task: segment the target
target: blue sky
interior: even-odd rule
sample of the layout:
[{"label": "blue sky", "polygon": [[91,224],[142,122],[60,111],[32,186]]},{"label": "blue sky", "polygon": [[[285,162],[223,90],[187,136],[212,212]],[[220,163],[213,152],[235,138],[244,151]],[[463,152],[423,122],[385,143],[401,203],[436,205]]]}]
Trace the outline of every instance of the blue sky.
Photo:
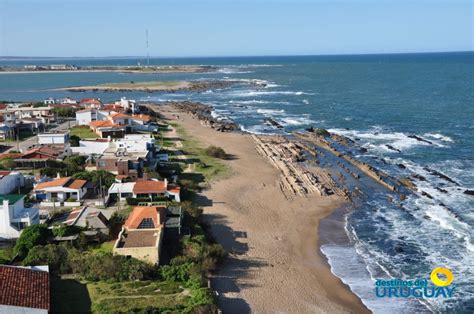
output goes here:
[{"label": "blue sky", "polygon": [[0,56],[146,56],[145,29],[149,28],[150,56],[224,56],[377,53],[443,51],[460,51],[473,50],[473,9],[471,0],[275,0],[114,0],[36,0],[0,0]]}]

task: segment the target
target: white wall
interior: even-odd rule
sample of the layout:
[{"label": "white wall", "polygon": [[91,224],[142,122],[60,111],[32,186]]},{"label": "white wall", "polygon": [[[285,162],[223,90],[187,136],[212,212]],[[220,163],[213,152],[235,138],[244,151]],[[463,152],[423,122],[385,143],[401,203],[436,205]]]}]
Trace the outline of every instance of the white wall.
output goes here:
[{"label": "white wall", "polygon": [[38,143],[41,144],[63,144],[67,142],[69,138],[69,134],[67,133],[60,133],[56,134],[39,134],[38,137]]},{"label": "white wall", "polygon": [[91,111],[87,111],[85,112],[76,112],[76,121],[77,125],[89,125],[90,122],[92,122],[92,113]]},{"label": "white wall", "polygon": [[102,154],[108,147],[109,149],[110,142],[98,141],[85,141],[81,140],[80,142],[79,140],[79,147],[71,147],[72,153],[74,154],[85,155],[98,154]]}]

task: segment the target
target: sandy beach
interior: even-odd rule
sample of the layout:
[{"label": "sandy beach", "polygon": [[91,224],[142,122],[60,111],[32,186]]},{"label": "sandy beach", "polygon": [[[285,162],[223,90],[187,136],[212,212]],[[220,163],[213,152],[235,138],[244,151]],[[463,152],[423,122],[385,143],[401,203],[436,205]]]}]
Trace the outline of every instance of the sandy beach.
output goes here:
[{"label": "sandy beach", "polygon": [[[202,193],[202,201],[205,211],[205,216],[210,224],[215,238],[229,252],[229,256],[212,279],[212,287],[218,294],[218,304],[225,313],[364,313],[369,312],[357,297],[335,276],[330,272],[329,266],[317,247],[319,243],[318,230],[320,220],[330,214],[337,208],[344,204],[344,199],[339,196],[319,196],[315,195],[297,197],[290,201],[281,192],[279,185],[281,173],[256,151],[254,141],[250,135],[231,133],[222,133],[203,126],[198,120],[187,114],[180,112],[178,124],[186,128],[187,132],[204,145],[217,145],[235,157],[224,162],[231,168],[231,175],[211,183],[211,188]],[[169,118],[173,117],[174,110],[166,106],[162,112]]]}]

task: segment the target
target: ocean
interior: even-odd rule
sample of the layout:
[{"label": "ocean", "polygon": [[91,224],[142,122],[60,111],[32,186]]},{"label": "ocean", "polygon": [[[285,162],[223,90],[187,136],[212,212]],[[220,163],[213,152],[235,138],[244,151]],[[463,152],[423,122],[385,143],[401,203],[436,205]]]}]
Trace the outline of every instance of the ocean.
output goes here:
[{"label": "ocean", "polygon": [[[213,105],[215,116],[230,117],[241,125],[242,130],[255,133],[284,133],[312,126],[324,128],[353,139],[358,147],[368,150],[354,157],[371,164],[396,178],[413,177],[419,191],[397,203],[389,202],[383,189],[374,188],[342,216],[349,242],[344,244],[328,243],[320,248],[327,258],[333,272],[349,285],[368,307],[376,313],[403,312],[474,312],[474,196],[466,194],[465,190],[474,190],[474,52],[455,53],[331,56],[151,59],[149,64],[198,64],[219,66],[218,70],[210,73],[180,74],[148,74],[94,73],[0,74],[0,100],[23,101],[65,97],[81,98],[98,97],[108,102],[124,96],[141,101],[193,100]],[[390,300],[375,297],[374,280],[378,278],[429,279],[430,271],[437,267],[446,267],[452,271],[456,290],[453,298],[433,298],[422,301],[400,298]],[[148,93],[76,93],[51,91],[55,88],[113,82],[168,80],[213,80],[238,80],[242,83],[227,88],[202,92]],[[99,65],[135,65],[144,58],[97,59],[60,59],[0,60],[0,65],[50,64]],[[264,118],[271,118],[283,125],[283,130],[264,123]]]}]

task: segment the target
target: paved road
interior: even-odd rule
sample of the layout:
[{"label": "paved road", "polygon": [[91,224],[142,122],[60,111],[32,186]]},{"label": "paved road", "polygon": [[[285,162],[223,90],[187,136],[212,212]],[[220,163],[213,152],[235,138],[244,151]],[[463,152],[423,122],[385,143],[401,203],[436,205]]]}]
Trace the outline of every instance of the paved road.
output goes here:
[{"label": "paved road", "polygon": [[[21,141],[17,144],[16,142],[12,143],[10,143],[11,146],[12,147],[5,151],[8,152],[11,150],[18,150],[22,152],[23,152],[28,149],[32,146],[38,144],[38,139],[37,135],[27,139],[23,141]],[[68,130],[71,127],[75,125],[75,121],[68,121],[61,124],[56,127],[49,130],[47,131],[50,132],[55,132],[55,131],[59,132]]]}]

